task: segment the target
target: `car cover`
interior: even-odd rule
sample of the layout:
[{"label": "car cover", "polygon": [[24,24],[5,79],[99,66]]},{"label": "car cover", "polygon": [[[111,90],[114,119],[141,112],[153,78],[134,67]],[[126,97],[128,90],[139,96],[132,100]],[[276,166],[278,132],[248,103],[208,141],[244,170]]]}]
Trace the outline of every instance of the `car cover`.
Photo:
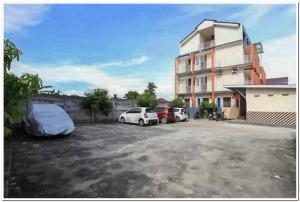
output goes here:
[{"label": "car cover", "polygon": [[27,112],[27,117],[25,123],[25,129],[30,135],[37,136],[44,136],[65,135],[70,134],[75,128],[72,120],[66,112],[62,108],[57,105],[53,104],[32,104],[30,108]]}]

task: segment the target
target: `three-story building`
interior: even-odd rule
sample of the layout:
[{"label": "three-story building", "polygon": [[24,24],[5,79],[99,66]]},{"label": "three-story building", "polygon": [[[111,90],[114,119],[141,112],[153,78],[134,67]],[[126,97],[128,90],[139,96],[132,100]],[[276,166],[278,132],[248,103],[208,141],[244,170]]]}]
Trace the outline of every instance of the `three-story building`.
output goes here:
[{"label": "three-story building", "polygon": [[205,19],[189,34],[180,42],[179,46],[180,54],[175,61],[175,97],[182,97],[185,101],[187,107],[199,107],[203,101],[215,103],[218,107],[222,107],[227,117],[231,118],[235,118],[242,115],[240,108],[246,106],[245,101],[242,97],[225,88],[224,85],[243,84],[264,84],[266,80],[265,72],[263,68],[260,64],[260,55],[263,51],[261,43],[252,43],[243,25],[239,23],[227,22],[223,22]]}]

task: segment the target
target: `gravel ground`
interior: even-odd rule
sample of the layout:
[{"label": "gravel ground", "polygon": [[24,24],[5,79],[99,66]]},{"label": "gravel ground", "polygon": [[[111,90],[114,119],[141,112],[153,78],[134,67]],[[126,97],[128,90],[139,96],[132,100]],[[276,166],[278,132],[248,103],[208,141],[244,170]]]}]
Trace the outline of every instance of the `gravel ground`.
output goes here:
[{"label": "gravel ground", "polygon": [[70,136],[61,138],[33,139],[22,134],[5,141],[5,197],[12,198],[61,198],[65,197],[72,198],[82,197],[87,198],[116,198],[131,197],[146,198],[150,197],[163,198],[191,198],[296,198],[296,130],[289,128],[281,128],[234,124],[204,120],[190,120],[190,121],[172,124],[142,127],[129,124],[102,124],[77,126],[75,132]]}]

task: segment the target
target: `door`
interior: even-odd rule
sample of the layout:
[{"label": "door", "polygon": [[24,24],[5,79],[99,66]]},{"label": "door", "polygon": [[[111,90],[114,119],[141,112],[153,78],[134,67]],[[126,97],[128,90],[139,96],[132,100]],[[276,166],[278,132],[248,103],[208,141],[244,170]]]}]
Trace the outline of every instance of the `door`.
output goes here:
[{"label": "door", "polygon": [[219,96],[217,99],[217,107],[221,107],[221,98]]},{"label": "door", "polygon": [[133,119],[135,108],[134,108],[130,110],[126,113],[125,121],[131,123],[133,123]]},{"label": "door", "polygon": [[142,116],[143,116],[141,112],[142,112],[141,108],[135,108],[133,115],[132,114],[133,123],[138,123],[138,122],[141,117]]}]

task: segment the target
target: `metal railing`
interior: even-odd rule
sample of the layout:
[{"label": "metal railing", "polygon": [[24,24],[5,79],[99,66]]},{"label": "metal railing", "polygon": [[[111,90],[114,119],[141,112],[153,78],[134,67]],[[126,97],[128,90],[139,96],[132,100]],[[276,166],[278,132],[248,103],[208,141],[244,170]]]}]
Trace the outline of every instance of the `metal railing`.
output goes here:
[{"label": "metal railing", "polygon": [[215,41],[213,40],[209,40],[211,41],[206,41],[202,43],[200,43],[199,50],[201,51],[211,48],[215,46]]}]

